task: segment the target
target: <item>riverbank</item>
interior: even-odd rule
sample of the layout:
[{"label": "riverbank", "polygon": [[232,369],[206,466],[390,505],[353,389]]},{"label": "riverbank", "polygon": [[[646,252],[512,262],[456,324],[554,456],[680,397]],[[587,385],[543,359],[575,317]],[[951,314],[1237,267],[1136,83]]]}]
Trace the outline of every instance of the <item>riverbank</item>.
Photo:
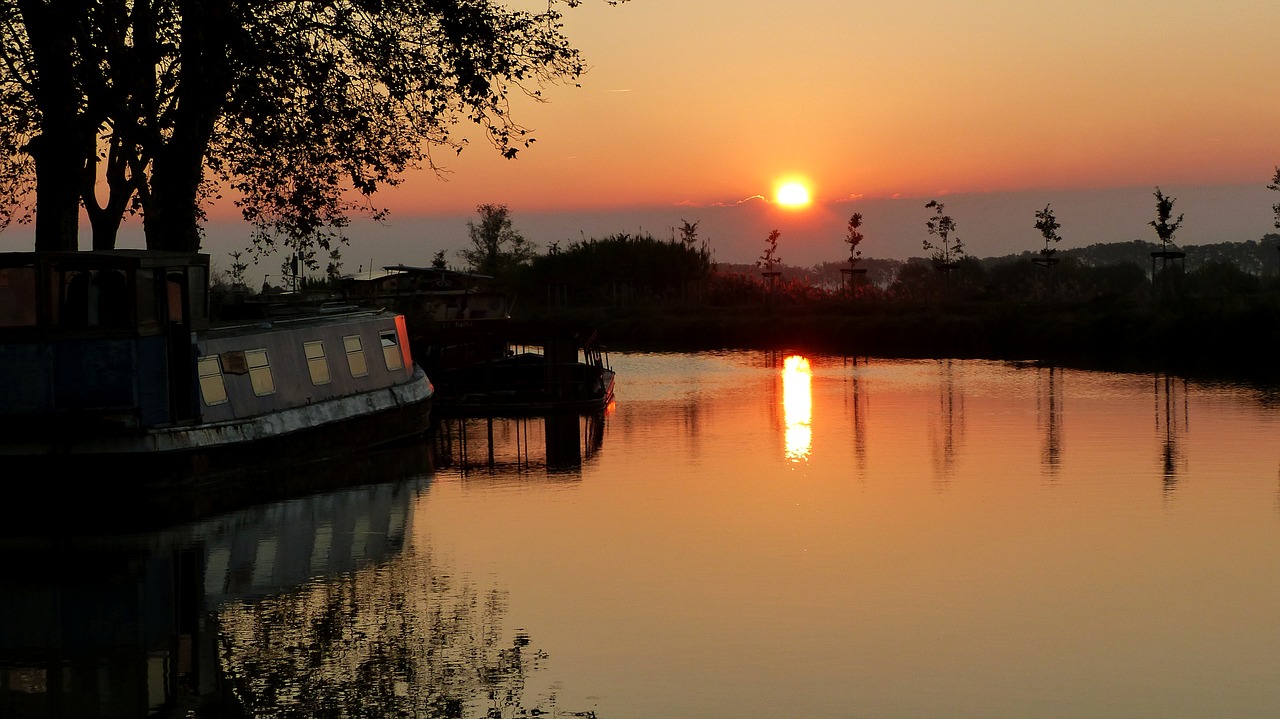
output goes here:
[{"label": "riverbank", "polygon": [[1198,376],[1280,382],[1280,310],[1270,301],[1184,306],[966,302],[945,305],[883,303],[714,307],[690,305],[643,305],[534,311],[514,319],[523,328],[535,333],[592,327],[608,348],[647,351],[690,351],[724,349],[795,350],[866,356],[916,358],[976,358],[1033,361],[1084,368],[1123,371],[1161,371]]}]

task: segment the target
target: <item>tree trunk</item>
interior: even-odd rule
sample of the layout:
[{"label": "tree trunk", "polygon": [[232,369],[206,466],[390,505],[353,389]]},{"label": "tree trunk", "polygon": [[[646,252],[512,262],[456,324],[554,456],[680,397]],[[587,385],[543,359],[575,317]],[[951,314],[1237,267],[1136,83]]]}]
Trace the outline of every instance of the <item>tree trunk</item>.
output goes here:
[{"label": "tree trunk", "polygon": [[117,139],[112,142],[106,162],[104,177],[108,190],[108,197],[105,205],[99,205],[96,193],[97,161],[89,162],[85,167],[82,200],[92,229],[92,245],[94,250],[108,250],[115,249],[119,229],[133,192],[133,184],[129,180],[126,173],[127,161]]},{"label": "tree trunk", "polygon": [[151,178],[150,206],[144,209],[144,229],[147,249],[196,253],[200,248],[199,214],[197,200],[201,178],[203,152],[195,148],[192,138],[183,137],[176,131],[166,147],[156,156]]},{"label": "tree trunk", "polygon": [[66,132],[52,123],[45,123],[42,134],[31,142],[31,153],[35,159],[36,179],[35,250],[40,251],[73,251],[78,249],[79,184],[71,178],[78,176],[82,167],[77,153],[69,150],[69,142],[49,138],[65,137]]},{"label": "tree trunk", "polygon": [[199,192],[203,176],[204,162],[213,134],[216,120],[223,107],[230,82],[230,71],[225,38],[230,35],[225,7],[201,0],[182,0],[179,4],[182,18],[180,59],[181,65],[173,133],[165,144],[155,152],[148,199],[151,206],[145,208],[144,227],[148,249],[193,252],[200,250],[202,214],[199,205]]},{"label": "tree trunk", "polygon": [[39,0],[18,0],[39,76],[34,100],[41,113],[41,130],[28,147],[36,168],[36,190],[35,249],[39,251],[77,250],[81,178],[89,152],[93,153],[92,138],[84,137],[80,107],[83,96],[75,81],[74,52],[75,19],[83,16],[81,2],[59,2],[56,7]]}]

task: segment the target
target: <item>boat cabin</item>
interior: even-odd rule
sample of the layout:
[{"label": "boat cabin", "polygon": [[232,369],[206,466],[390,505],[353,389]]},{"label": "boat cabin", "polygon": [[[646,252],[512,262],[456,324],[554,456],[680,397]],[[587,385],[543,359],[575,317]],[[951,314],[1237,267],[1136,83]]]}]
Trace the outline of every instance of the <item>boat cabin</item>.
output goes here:
[{"label": "boat cabin", "polygon": [[324,451],[341,446],[371,446],[424,432],[434,388],[411,354],[403,315],[348,306],[327,306],[236,323],[210,321],[207,255],[133,251],[0,254],[0,456],[43,459],[49,456],[119,458],[157,455],[196,467],[218,458],[236,459],[252,448],[271,454]]},{"label": "boat cabin", "polygon": [[349,299],[386,303],[411,316],[414,321],[460,326],[467,326],[506,321],[510,316],[510,301],[507,295],[493,286],[493,277],[485,275],[436,268],[401,265],[383,267],[383,272],[344,278],[344,292]]},{"label": "boat cabin", "polygon": [[193,369],[194,333],[208,325],[208,255],[131,250],[112,251],[0,253],[0,425],[33,429],[31,423],[43,423],[63,431],[79,427],[133,429],[192,419],[197,413]]}]

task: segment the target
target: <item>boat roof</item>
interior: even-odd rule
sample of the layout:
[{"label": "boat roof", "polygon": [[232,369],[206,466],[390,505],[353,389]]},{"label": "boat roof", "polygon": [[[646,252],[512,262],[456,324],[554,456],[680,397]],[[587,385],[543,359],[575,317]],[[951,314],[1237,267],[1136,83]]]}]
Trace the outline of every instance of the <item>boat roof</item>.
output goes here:
[{"label": "boat roof", "polygon": [[386,266],[383,269],[390,272],[395,271],[409,273],[423,273],[451,277],[478,279],[493,279],[493,276],[487,275],[440,268],[411,266],[402,264]]},{"label": "boat roof", "polygon": [[207,337],[225,337],[260,333],[264,330],[285,327],[297,328],[304,327],[355,322],[378,317],[394,319],[397,313],[383,309],[356,308],[348,305],[329,309],[322,309],[290,316],[273,316],[251,321],[225,322],[214,324],[206,332]]},{"label": "boat roof", "polygon": [[152,267],[186,265],[209,266],[209,258],[208,254],[134,249],[119,249],[115,250],[43,251],[15,252],[0,252],[0,267],[28,266],[38,263],[69,263],[89,265],[124,267]]},{"label": "boat roof", "polygon": [[493,276],[467,272],[429,267],[421,267],[398,264],[383,267],[381,271],[371,271],[345,276],[344,279],[359,281],[377,280],[392,276],[403,275],[423,275],[435,278],[450,279],[493,280]]}]

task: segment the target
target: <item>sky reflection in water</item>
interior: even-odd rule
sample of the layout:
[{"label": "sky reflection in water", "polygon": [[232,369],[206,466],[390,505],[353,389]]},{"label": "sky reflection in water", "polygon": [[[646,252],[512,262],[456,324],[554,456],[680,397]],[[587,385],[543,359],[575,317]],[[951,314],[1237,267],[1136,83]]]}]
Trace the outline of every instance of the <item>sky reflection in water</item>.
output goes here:
[{"label": "sky reflection in water", "polygon": [[809,367],[769,352],[688,355],[613,355],[620,379],[616,412],[608,417],[599,451],[585,459],[573,485],[527,474],[517,483],[479,483],[441,471],[420,508],[419,537],[477,576],[490,577],[508,591],[511,616],[550,656],[537,681],[557,687],[561,700],[611,717],[876,716],[1020,717],[1266,715],[1280,700],[1280,512],[1277,507],[1280,413],[1249,389],[992,362],[958,361],[858,362],[836,357],[807,356]]},{"label": "sky reflection in water", "polygon": [[[50,686],[75,687],[83,706],[103,706],[108,688],[139,686],[138,697],[112,690],[113,706],[159,707],[172,692],[207,687],[214,666],[257,716],[353,715],[359,711],[469,717],[537,711],[624,719],[656,717],[1262,717],[1280,706],[1280,405],[1263,391],[1149,375],[1118,375],[978,361],[853,361],[848,358],[741,352],[688,355],[614,354],[619,400],[605,417],[446,422],[434,438],[435,470],[427,475],[422,446],[401,460],[396,481],[258,507],[121,544],[7,543],[1,549],[11,570],[0,594],[11,610],[0,634],[0,708],[50,706]],[[85,634],[90,625],[112,628],[109,639]],[[156,619],[176,635],[141,631]],[[102,651],[58,657],[98,641]],[[39,644],[65,635],[65,647]]]}]

